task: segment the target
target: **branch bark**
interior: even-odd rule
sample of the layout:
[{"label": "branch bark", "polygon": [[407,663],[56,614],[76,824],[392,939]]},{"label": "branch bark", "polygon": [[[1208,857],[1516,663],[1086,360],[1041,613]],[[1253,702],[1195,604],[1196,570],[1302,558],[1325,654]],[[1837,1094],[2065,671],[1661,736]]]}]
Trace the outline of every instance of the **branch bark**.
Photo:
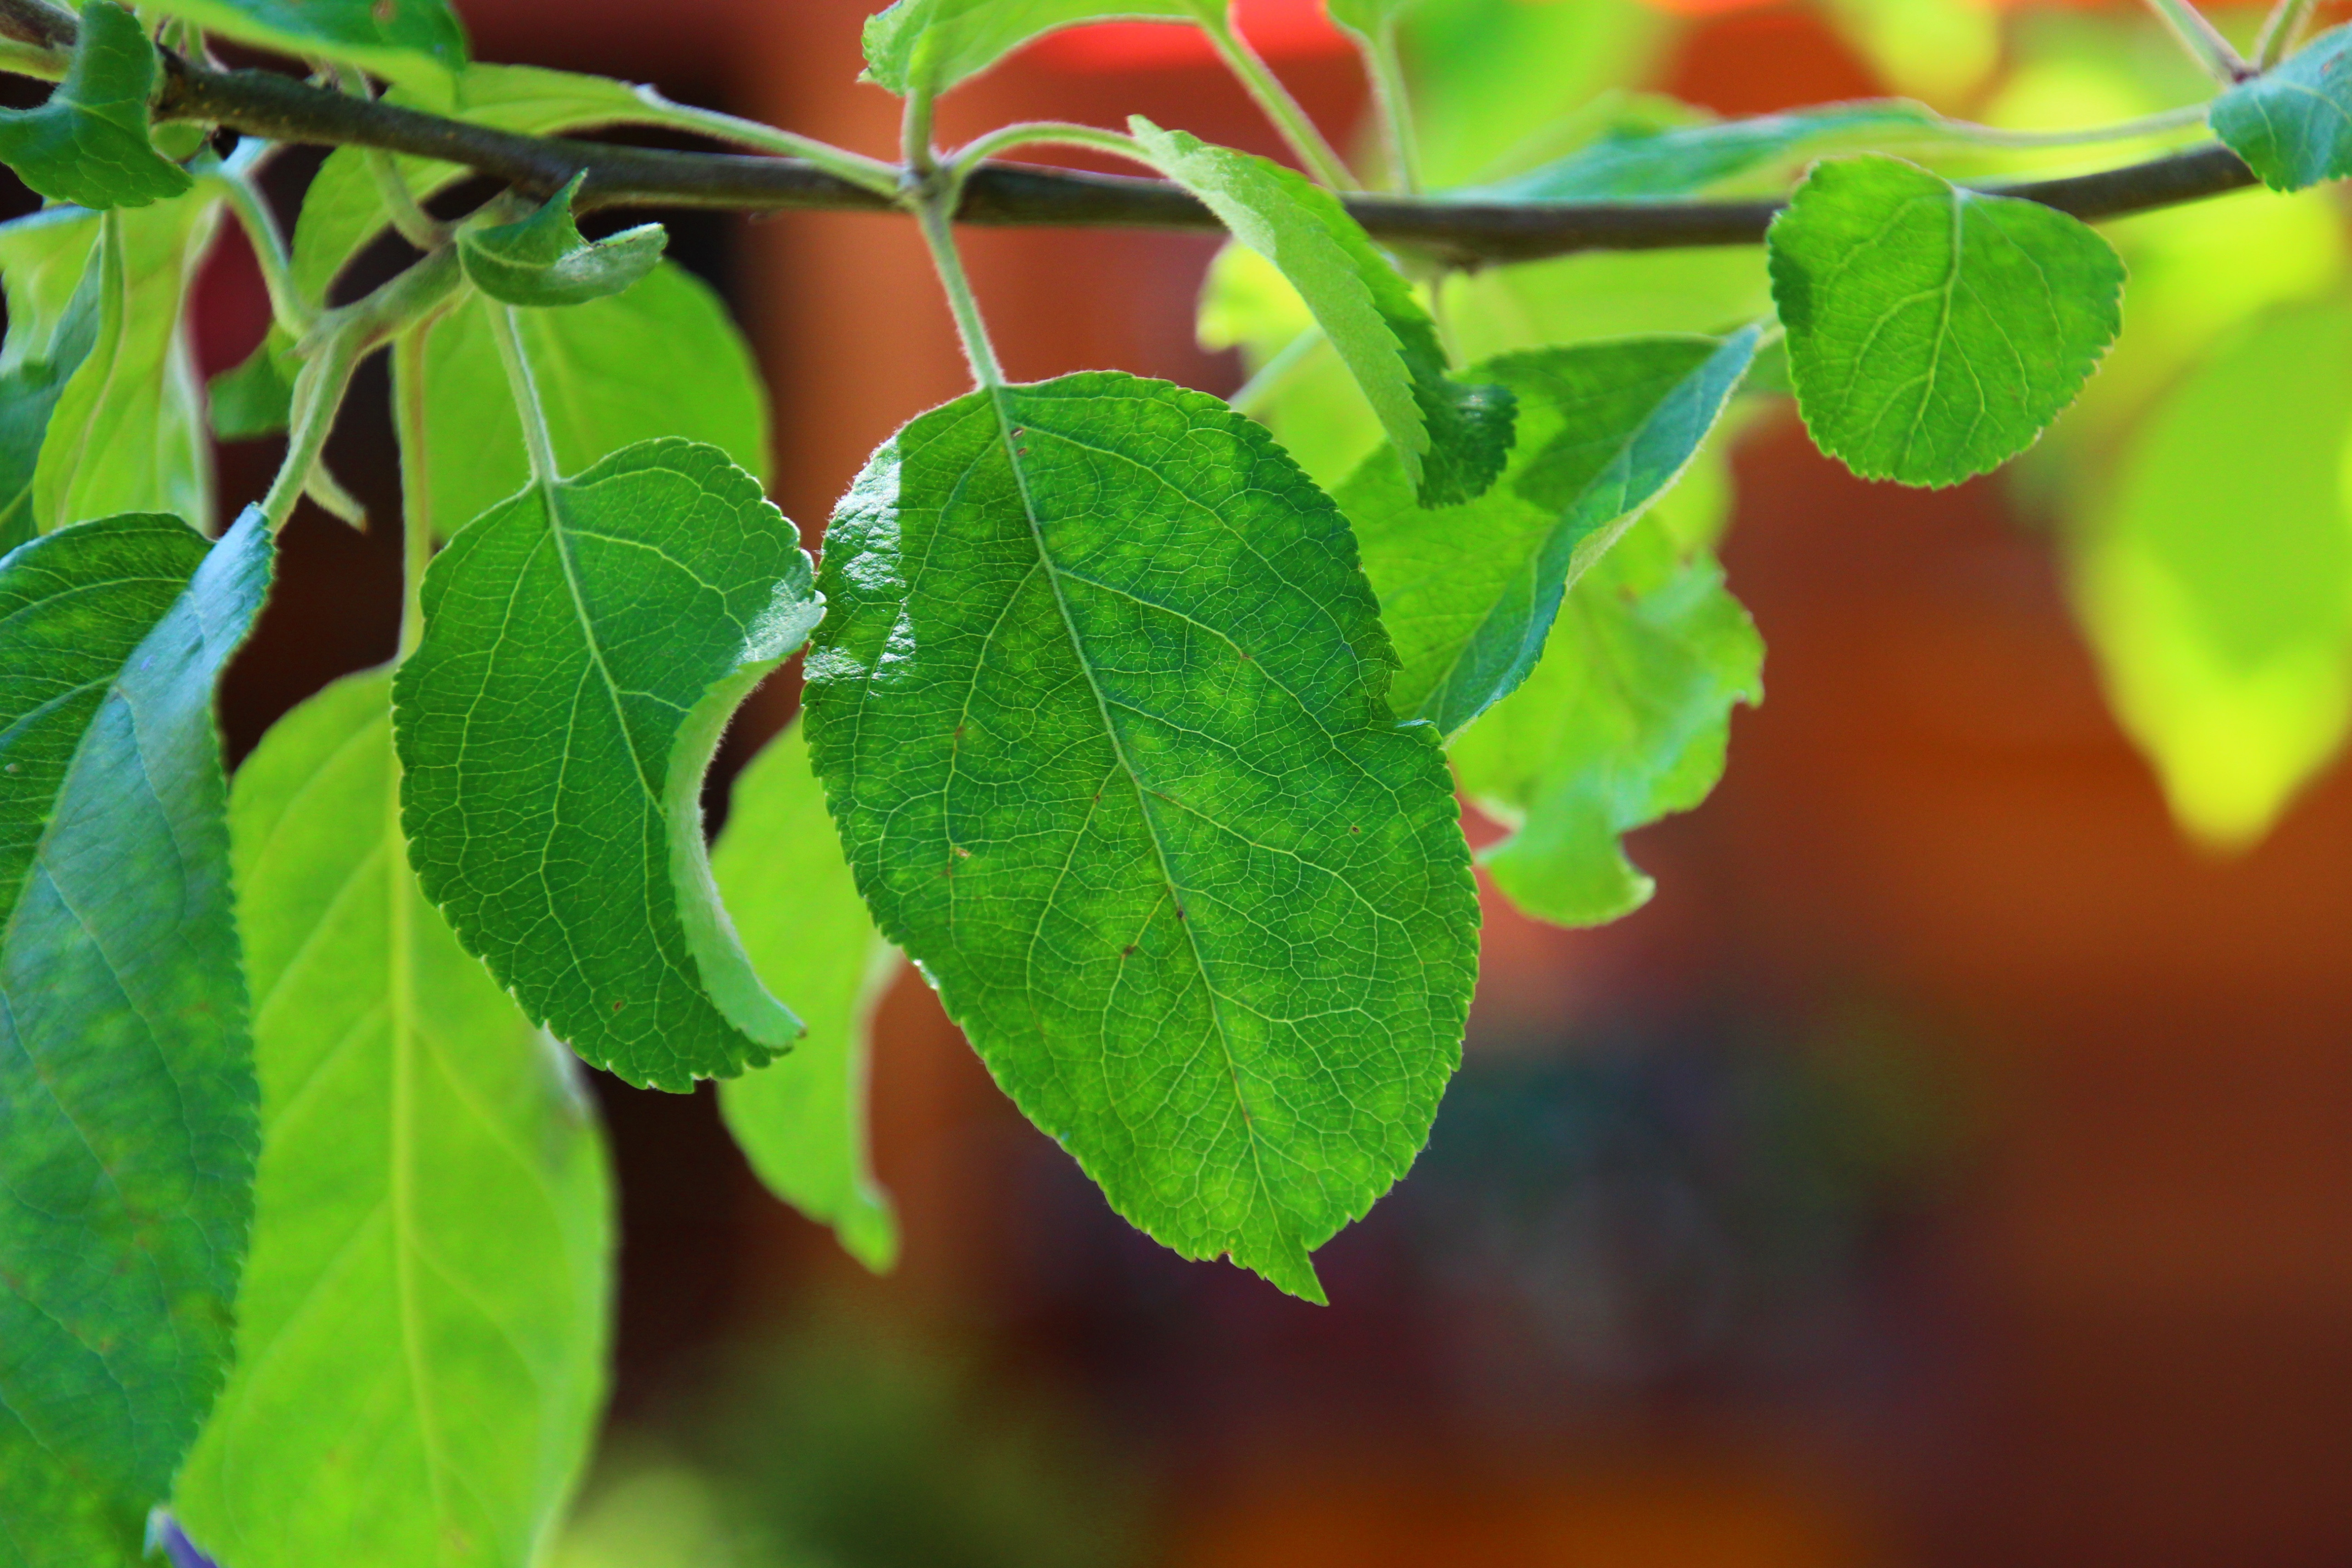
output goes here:
[{"label": "branch bark", "polygon": [[[897,210],[895,203],[797,159],[734,153],[664,151],[511,133],[329,90],[274,71],[217,69],[167,53],[157,118],[208,121],[275,141],[378,148],[458,163],[543,197],[585,172],[576,206],[695,206],[756,212],[796,210]],[[1506,205],[1352,194],[1341,199],[1374,237],[1463,267],[1537,259],[1584,251],[1659,249],[1760,243],[1781,202],[1702,200]],[[970,176],[955,219],[972,225],[1216,230],[1219,220],[1193,198],[1168,182],[990,163]],[[2094,174],[1991,188],[2093,221],[2204,199],[2254,184],[2252,172],[2228,148],[2211,144]],[[0,0],[0,32],[47,48],[70,47],[75,18],[42,0]]]}]

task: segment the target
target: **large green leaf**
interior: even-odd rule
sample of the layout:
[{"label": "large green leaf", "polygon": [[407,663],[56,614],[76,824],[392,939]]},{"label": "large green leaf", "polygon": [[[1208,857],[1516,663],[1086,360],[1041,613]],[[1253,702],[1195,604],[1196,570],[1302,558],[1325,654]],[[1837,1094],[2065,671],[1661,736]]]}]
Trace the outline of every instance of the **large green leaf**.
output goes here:
[{"label": "large green leaf", "polygon": [[809,1033],[787,1057],[720,1085],[719,1103],[731,1132],[767,1186],[811,1218],[832,1226],[845,1247],[873,1269],[889,1268],[898,1243],[892,1206],[867,1168],[865,1102],[871,1009],[903,962],[874,929],[845,861],[798,722],[762,751],[735,781],[729,823],[712,854],[713,875],[752,963],[773,993],[789,997]]},{"label": "large green leaf", "polygon": [[2352,174],[2352,73],[2347,70],[2347,53],[2352,50],[2352,24],[2327,30],[2273,70],[2234,85],[2214,101],[2208,115],[2213,130],[2273,189],[2293,191]]},{"label": "large green leaf", "polygon": [[193,178],[156,151],[149,137],[149,104],[160,68],[154,48],[133,14],[111,0],[89,0],[82,12],[79,35],[67,74],[43,106],[30,110],[0,110],[0,155],[33,190],[55,201],[98,208],[142,205],[189,191]]},{"label": "large green leaf", "polygon": [[272,561],[268,528],[251,510],[217,546],[167,516],[129,516],[94,521],[32,542],[0,563],[0,1563],[11,1568],[75,1568],[135,1561],[144,1514],[163,1498],[225,1374],[252,1195],[257,1095],[229,878],[225,789],[212,708],[215,679],[259,611]]},{"label": "large green leaf", "polygon": [[1492,202],[1637,200],[1683,196],[1784,159],[1807,147],[1834,138],[1922,129],[1937,123],[1935,115],[1921,105],[1896,100],[1847,102],[1780,114],[1605,135],[1569,154],[1507,180],[1456,191],[1459,199]]},{"label": "large green leaf", "polygon": [[583,171],[538,210],[514,222],[462,229],[457,237],[458,257],[467,277],[484,295],[507,303],[530,307],[568,307],[618,294],[646,276],[660,262],[668,237],[660,224],[642,225],[591,243],[580,234],[572,214],[572,198],[587,176]]},{"label": "large green leaf", "polygon": [[1212,397],[1101,371],[964,397],[920,416],[880,448],[832,521],[823,570],[829,611],[808,663],[808,738],[854,870],[880,929],[919,963],[1006,1092],[1088,1171],[1121,1214],[1188,1258],[1224,1254],[1297,1295],[1321,1297],[1308,1254],[1397,1180],[1421,1146],[1457,1053],[1475,961],[1475,904],[1452,796],[1429,728],[1397,723],[1382,697],[1393,659],[1344,519],[1260,429]]},{"label": "large green leaf", "polygon": [[2037,204],[1969,191],[1899,159],[1871,155],[1819,163],[1769,232],[1769,259],[1775,302],[1786,329],[1798,405],[1817,445],[1863,477],[1925,486],[1948,486],[1997,467],[2024,449],[2075,396],[2118,330],[2123,264],[2103,238],[2074,218]]},{"label": "large green leaf", "polygon": [[[720,447],[740,468],[764,479],[768,469],[769,426],[765,389],[747,343],[709,287],[674,265],[665,264],[624,294],[568,309],[517,311],[516,329],[534,370],[560,468],[574,472],[625,446],[656,437],[677,437]],[[404,474],[422,498],[429,526],[444,536],[521,489],[530,478],[521,433],[487,312],[502,307],[476,298],[436,321],[425,338],[420,386],[401,386],[403,409],[415,416],[404,434]]]},{"label": "large green leaf", "polygon": [[527,1011],[592,1062],[638,1084],[685,1091],[698,1078],[730,1076],[774,1058],[802,1033],[798,1020],[761,987],[711,886],[698,800],[702,779],[724,725],[751,687],[799,646],[821,613],[793,526],[720,451],[677,439],[624,447],[573,479],[528,488],[474,521],[436,559],[424,582],[425,637],[395,679],[404,823],[418,876],[466,947],[483,958]]},{"label": "large green leaf", "polygon": [[464,29],[447,0],[152,0],[152,11],[188,19],[220,36],[300,59],[322,58],[361,66],[387,79],[429,91],[428,106],[444,110],[451,104],[457,74],[466,68],[467,49]]},{"label": "large green leaf", "polygon": [[1703,553],[1685,562],[1661,522],[1649,519],[1634,528],[1570,594],[1529,680],[1458,738],[1451,751],[1465,791],[1486,811],[1516,830],[1479,855],[1498,889],[1530,916],[1566,925],[1589,925],[1618,918],[1648,900],[1654,883],[1625,858],[1620,835],[1704,800],[1723,772],[1730,707],[1760,700],[1761,644],[1746,613],[1724,589],[1720,569]]},{"label": "large green leaf", "polygon": [[219,210],[217,199],[202,192],[176,201],[83,219],[99,236],[99,321],[92,347],[61,390],[47,425],[33,481],[34,521],[42,531],[126,511],[167,511],[205,526],[213,510],[212,466],[200,384],[182,313],[198,264],[209,242]]},{"label": "large green leaf", "polygon": [[1399,713],[1430,721],[1450,737],[1520,684],[1541,655],[1564,594],[1681,475],[1718,420],[1753,356],[1759,332],[1749,327],[1724,341],[1686,337],[1635,338],[1537,351],[1488,362],[1478,373],[1511,389],[1518,398],[1520,436],[1505,477],[1485,495],[1462,506],[1433,510],[1418,507],[1391,447],[1376,455],[1336,495],[1352,524],[1402,665],[1389,695]]},{"label": "large green leaf", "polygon": [[[0,227],[0,276],[5,276],[8,303],[7,337],[0,354],[0,555],[36,535],[32,487],[51,415],[67,382],[88,354],[99,333],[100,268],[89,264],[89,234],[86,224],[20,223]],[[77,271],[79,281],[59,298],[54,286],[69,281]]]},{"label": "large green leaf", "polygon": [[1331,193],[1265,159],[1202,142],[1186,132],[1164,131],[1136,116],[1130,127],[1155,165],[1213,208],[1239,241],[1274,263],[1292,284],[1370,401],[1423,502],[1434,506],[1464,501],[1482,492],[1499,472],[1512,440],[1512,406],[1508,392],[1492,385],[1467,386],[1450,380],[1434,325],[1408,286]]},{"label": "large green leaf", "polygon": [[864,78],[902,97],[918,89],[939,93],[984,70],[1016,47],[1046,32],[1077,24],[1105,20],[1196,20],[1205,12],[1221,15],[1224,0],[898,0],[866,22],[862,40],[867,67]]},{"label": "large green leaf", "polygon": [[2273,313],[2180,383],[2134,435],[2110,493],[2093,500],[2075,552],[2076,597],[2120,721],[2155,763],[2176,816],[2198,837],[2221,847],[2242,847],[2262,835],[2294,794],[2336,754],[2352,725],[2352,508],[2344,493],[2348,437],[2352,438],[2352,383],[2340,371],[2352,354],[2352,308],[2331,304]]},{"label": "large green leaf", "polygon": [[261,1091],[262,1141],[250,1260],[239,1302],[236,1365],[184,1471],[173,1502],[181,1524],[216,1561],[244,1568],[530,1567],[585,1457],[604,1391],[612,1247],[609,1179],[594,1118],[569,1058],[530,1026],[429,905],[404,859],[386,671],[340,681],[279,721],[236,775],[230,825]]}]

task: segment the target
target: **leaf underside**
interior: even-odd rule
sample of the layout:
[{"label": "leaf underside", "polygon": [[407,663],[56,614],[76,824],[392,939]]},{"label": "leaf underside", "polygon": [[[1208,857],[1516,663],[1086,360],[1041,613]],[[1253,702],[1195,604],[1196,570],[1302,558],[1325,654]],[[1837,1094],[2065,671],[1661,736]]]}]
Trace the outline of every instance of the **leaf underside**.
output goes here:
[{"label": "leaf underside", "polygon": [[1196,0],[900,0],[868,18],[862,31],[866,79],[902,97],[918,88],[940,93],[982,71],[1016,47],[1048,31],[1087,22],[1115,19],[1178,21],[1195,19],[1201,7]]},{"label": "leaf underside", "polygon": [[771,991],[790,999],[809,1031],[789,1055],[720,1085],[719,1102],[729,1128],[770,1190],[814,1221],[831,1226],[844,1247],[870,1268],[887,1269],[895,1260],[898,1240],[893,1209],[867,1167],[865,1103],[871,1006],[904,963],[874,928],[840,849],[798,722],[766,746],[735,781],[727,826],[712,853],[712,872],[748,956]]},{"label": "leaf underside", "polygon": [[459,258],[468,280],[488,297],[518,307],[571,307],[623,292],[660,264],[667,235],[659,224],[643,225],[591,243],[579,232],[572,215],[572,200],[586,177],[584,171],[535,212],[512,223],[460,230],[457,241]]},{"label": "leaf underside", "polygon": [[2074,398],[2118,329],[2123,264],[2105,240],[2078,220],[2035,203],[1969,192],[1901,160],[1874,155],[1821,163],[1771,227],[1769,242],[1774,299],[1787,334],[1799,408],[1817,445],[1863,477],[1923,486],[1948,486],[1994,468],[2019,453]]},{"label": "leaf underside", "polygon": [[1680,336],[1633,338],[1516,353],[1487,362],[1476,373],[1512,390],[1519,407],[1519,443],[1501,480],[1475,500],[1439,510],[1418,507],[1391,449],[1376,454],[1337,494],[1352,523],[1402,666],[1390,697],[1401,714],[1428,720],[1451,737],[1520,684],[1540,656],[1565,592],[1685,470],[1720,417],[1754,355],[1759,331],[1750,327],[1726,340]]},{"label": "leaf underside", "polygon": [[821,582],[831,607],[808,665],[808,738],[856,879],[883,931],[921,963],[1001,1086],[1099,1183],[1118,1212],[1185,1257],[1228,1256],[1295,1294],[1321,1299],[1308,1254],[1396,1181],[1422,1144],[1458,1051],[1475,963],[1476,904],[1450,789],[1430,731],[1396,724],[1382,697],[1392,659],[1344,520],[1264,433],[1214,398],[1106,371],[968,396],[920,416],[879,450],[833,520]]},{"label": "leaf underside", "polygon": [[249,627],[268,585],[272,547],[257,511],[213,547],[172,517],[126,515],[36,540],[0,563],[0,1562],[47,1568],[134,1561],[145,1511],[162,1499],[227,1368],[231,1309],[245,1249],[256,1148],[256,1101],[245,988],[230,900],[225,786],[212,711],[216,676]]},{"label": "leaf underside", "polygon": [[1501,469],[1513,439],[1513,405],[1507,389],[1452,381],[1433,322],[1399,274],[1331,193],[1265,159],[1208,144],[1182,132],[1165,132],[1136,116],[1130,125],[1158,167],[1212,208],[1240,242],[1272,261],[1291,282],[1370,403],[1423,504],[1454,504],[1483,493]]},{"label": "leaf underside", "polygon": [[434,94],[433,107],[448,108],[454,75],[467,65],[465,30],[446,0],[152,0],[154,12],[182,17],[226,37],[298,58],[326,58],[362,66],[392,80],[425,88]]},{"label": "leaf underside", "polygon": [[1466,795],[1516,830],[1478,857],[1500,890],[1526,913],[1554,923],[1582,927],[1620,918],[1647,901],[1654,886],[1624,856],[1622,834],[1700,803],[1722,775],[1732,705],[1760,702],[1762,645],[1743,608],[1724,589],[1721,570],[1703,554],[1681,561],[1665,529],[1653,517],[1635,525],[1567,595],[1538,665],[1524,686],[1499,702],[1457,740],[1450,751]]},{"label": "leaf underside", "polygon": [[2291,192],[2352,174],[2352,69],[2347,69],[2347,54],[2352,51],[2352,24],[2329,29],[2271,70],[2233,86],[2214,100],[2208,116],[2216,136],[2242,158],[2268,187]]},{"label": "leaf underside", "polygon": [[[670,436],[717,447],[756,478],[767,474],[769,418],[766,395],[749,347],[708,285],[667,262],[623,294],[565,310],[520,311],[514,326],[536,376],[558,466],[572,472],[637,441]],[[435,321],[425,338],[420,386],[401,385],[397,403],[415,418],[402,430],[404,486],[434,534],[445,537],[524,487],[530,475],[520,424],[487,313],[497,305],[473,298]]]},{"label": "leaf underside", "polygon": [[435,561],[424,582],[425,637],[395,679],[404,823],[417,874],[459,938],[539,1020],[591,1062],[637,1084],[679,1090],[772,1060],[800,1034],[797,1020],[758,984],[709,885],[699,805],[700,783],[725,721],[757,680],[798,647],[820,612],[794,529],[720,451],[685,441],[658,439],[620,450],[576,478],[525,489],[467,526]]},{"label": "leaf underside", "polygon": [[535,1560],[583,1463],[602,1398],[609,1330],[610,1189],[600,1138],[569,1058],[531,1027],[478,963],[462,951],[417,885],[400,842],[388,672],[341,680],[281,720],[236,773],[231,818],[239,913],[252,988],[263,1133],[250,1262],[239,1300],[236,1363],[173,1496],[178,1521],[215,1561],[243,1568],[520,1567]]}]

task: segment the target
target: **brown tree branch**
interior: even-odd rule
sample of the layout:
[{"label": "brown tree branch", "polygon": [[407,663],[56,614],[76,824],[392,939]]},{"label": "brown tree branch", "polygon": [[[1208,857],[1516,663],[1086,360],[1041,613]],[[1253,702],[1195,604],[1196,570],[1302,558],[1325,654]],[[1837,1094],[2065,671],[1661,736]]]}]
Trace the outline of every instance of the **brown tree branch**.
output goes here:
[{"label": "brown tree branch", "polygon": [[[578,206],[697,206],[747,211],[894,209],[891,201],[797,159],[735,153],[665,151],[516,134],[326,89],[274,71],[216,69],[168,54],[157,118],[208,121],[279,142],[374,147],[455,163],[544,196],[585,171]],[[1529,260],[1582,251],[1677,248],[1759,243],[1781,202],[1679,200],[1512,204],[1349,194],[1341,199],[1373,237],[1461,266]],[[964,224],[1216,230],[1215,216],[1180,188],[1160,181],[990,163],[971,175],[956,218]],[[1991,187],[2093,221],[2205,199],[2255,184],[2252,171],[2225,146],[2209,144],[2095,174]],[[42,47],[70,47],[75,19],[44,0],[0,0],[0,32]]]}]

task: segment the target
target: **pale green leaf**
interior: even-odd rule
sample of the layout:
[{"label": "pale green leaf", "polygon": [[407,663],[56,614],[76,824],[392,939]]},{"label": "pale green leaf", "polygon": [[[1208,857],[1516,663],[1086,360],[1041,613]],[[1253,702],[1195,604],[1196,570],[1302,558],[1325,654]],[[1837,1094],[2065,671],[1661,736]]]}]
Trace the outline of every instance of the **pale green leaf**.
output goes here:
[{"label": "pale green leaf", "polygon": [[[530,136],[625,125],[674,126],[710,133],[707,118],[667,101],[652,89],[605,78],[515,65],[474,64],[457,80],[455,102],[397,85],[383,96],[386,103],[446,114],[473,123]],[[307,294],[322,296],[356,254],[392,221],[364,149],[346,146],[328,154],[305,194],[292,244],[294,280]],[[393,161],[408,189],[422,201],[467,177],[468,171],[457,164],[400,153]]]},{"label": "pale green leaf", "polygon": [[902,97],[918,89],[938,94],[984,70],[1022,44],[1054,29],[1104,19],[1196,21],[1204,14],[1221,14],[1225,0],[900,0],[868,18],[864,27],[865,78]]},{"label": "pale green leaf", "polygon": [[1450,193],[1458,199],[1489,202],[1614,201],[1681,197],[1788,159],[1803,149],[1834,139],[1919,130],[1935,124],[1935,115],[1918,104],[1887,100],[1843,103],[1775,115],[1606,134],[1572,153],[1513,178]]},{"label": "pale green leaf", "polygon": [[66,75],[42,107],[29,110],[0,110],[0,156],[33,190],[55,201],[99,208],[139,206],[185,193],[193,183],[188,173],[155,151],[149,135],[149,105],[160,69],[155,50],[133,14],[111,0],[89,0],[82,11],[79,37]]},{"label": "pale green leaf", "polygon": [[731,1076],[779,1056],[802,1032],[797,1019],[760,985],[711,886],[698,797],[703,778],[726,721],[757,681],[799,647],[821,612],[794,528],[720,451],[681,440],[653,440],[622,449],[574,478],[526,489],[467,525],[436,559],[424,582],[425,636],[395,679],[404,822],[417,874],[466,948],[482,957],[526,1010],[590,1061],[638,1084],[685,1091],[698,1078]]},{"label": "pale green leaf", "polygon": [[1568,926],[1590,925],[1618,918],[1648,901],[1654,885],[1624,855],[1622,834],[1702,801],[1722,773],[1731,706],[1759,701],[1762,646],[1746,613],[1724,589],[1720,569],[1703,553],[1684,561],[1658,520],[1639,523],[1567,596],[1540,660],[1528,681],[1463,734],[1450,750],[1466,795],[1515,832],[1479,855],[1497,888],[1528,915]]},{"label": "pale green leaf", "polygon": [[245,362],[213,377],[207,386],[206,398],[211,427],[219,439],[231,442],[285,432],[290,416],[294,383],[301,363],[293,352],[294,339],[274,323]]},{"label": "pale green leaf", "polygon": [[1537,351],[1488,362],[1477,371],[1517,395],[1520,437],[1504,478],[1483,496],[1464,505],[1433,510],[1418,507],[1391,448],[1377,455],[1335,496],[1351,521],[1402,667],[1389,695],[1399,714],[1431,721],[1450,737],[1524,681],[1544,648],[1563,595],[1682,473],[1721,416],[1754,354],[1759,333],[1752,326],[1724,341],[1682,337],[1638,338]]},{"label": "pale green leaf", "polygon": [[660,262],[668,236],[659,224],[641,225],[593,242],[584,239],[573,221],[571,203],[586,176],[584,170],[533,214],[510,223],[462,229],[457,241],[460,262],[467,279],[491,299],[524,307],[569,307],[620,293],[646,277]]},{"label": "pale green leaf", "polygon": [[34,521],[42,531],[125,511],[165,510],[206,527],[213,510],[213,478],[202,391],[181,313],[219,213],[217,199],[200,192],[167,204],[83,218],[100,236],[99,323],[92,347],[58,395],[37,460],[33,487]]},{"label": "pale green leaf", "polygon": [[876,932],[845,860],[798,722],[761,751],[735,781],[728,825],[712,853],[712,872],[748,956],[771,992],[789,999],[809,1030],[790,1055],[720,1086],[719,1103],[728,1125],[758,1174],[772,1192],[812,1219],[831,1226],[844,1247],[870,1268],[886,1271],[895,1261],[898,1240],[891,1205],[867,1168],[866,1112],[871,1009],[903,966],[897,951]]},{"label": "pale green leaf", "polygon": [[2352,50],[2352,23],[2327,30],[2272,70],[2232,86],[2214,101],[2208,115],[2216,135],[2237,153],[2273,189],[2293,191],[2352,174],[2352,71],[2347,68],[2347,53]]},{"label": "pale green leaf", "polygon": [[[560,468],[571,473],[639,440],[674,436],[716,447],[756,478],[768,474],[769,424],[766,393],[749,346],[711,289],[674,264],[664,264],[624,294],[564,310],[517,311],[515,326],[533,369]],[[487,313],[501,307],[475,297],[435,321],[425,340],[420,385],[402,385],[404,479],[436,534],[446,535],[523,487],[530,476],[521,433]]]},{"label": "pale green leaf", "polygon": [[482,967],[462,951],[415,882],[400,833],[387,671],[340,681],[280,721],[236,775],[230,826],[261,1092],[262,1139],[250,1258],[239,1303],[236,1365],[184,1470],[173,1502],[180,1523],[211,1557],[238,1568],[530,1567],[568,1499],[601,1406],[610,1329],[611,1192],[596,1122],[571,1058],[530,1026]]},{"label": "pale green leaf", "polygon": [[967,395],[919,417],[881,447],[831,522],[822,581],[830,608],[808,662],[808,737],[852,866],[879,928],[919,963],[1003,1088],[1100,1184],[1116,1210],[1185,1257],[1227,1256],[1297,1295],[1321,1297],[1308,1253],[1367,1208],[1412,1163],[1455,1063],[1475,963],[1475,903],[1452,796],[1428,726],[1399,724],[1382,697],[1393,660],[1344,519],[1260,429],[1213,398],[1113,371]]},{"label": "pale green leaf", "polygon": [[1769,258],[1775,300],[1786,329],[1798,405],[1816,444],[1863,477],[1925,486],[1948,486],[1997,467],[2026,448],[2078,393],[2118,329],[2123,265],[2105,240],[2074,218],[2033,203],[1968,191],[1901,160],[1874,154],[1819,163],[1769,232]]},{"label": "pale green leaf", "polygon": [[[91,264],[89,225],[20,222],[0,228],[0,271],[7,285],[8,318],[5,346],[0,355],[0,555],[37,535],[32,487],[51,415],[66,383],[87,356],[99,333],[100,268]],[[52,286],[70,280],[69,267],[80,275],[70,294],[58,298]]]},{"label": "pale green leaf", "polygon": [[2155,764],[2176,817],[2193,836],[2218,847],[2242,847],[2261,836],[2302,787],[2337,754],[2352,724],[2352,504],[2347,504],[2347,438],[2352,438],[2352,383],[2340,373],[2352,353],[2352,309],[2330,304],[2274,312],[2184,379],[2134,433],[2109,494],[2092,499],[2074,555],[2076,600],[2121,723]]},{"label": "pale green leaf", "polygon": [[1203,142],[1184,132],[1165,132],[1139,116],[1129,125],[1155,166],[1210,206],[1241,243],[1271,261],[1291,283],[1370,401],[1423,502],[1434,506],[1465,500],[1482,492],[1499,472],[1513,438],[1509,393],[1493,385],[1466,386],[1451,380],[1433,324],[1408,285],[1331,193],[1266,160]]},{"label": "pale green leaf", "polygon": [[428,91],[428,107],[447,109],[458,73],[466,70],[467,51],[464,29],[447,0],[151,0],[151,10],[191,21],[218,36],[299,59],[326,58],[360,66],[388,79]]},{"label": "pale green leaf", "polygon": [[235,1298],[251,1211],[257,1097],[229,874],[225,784],[213,716],[215,681],[259,611],[272,562],[268,530],[253,510],[215,547],[169,516],[101,519],[31,542],[0,562],[0,1562],[11,1568],[79,1568],[134,1562],[146,1510],[162,1500],[226,1372]]}]

